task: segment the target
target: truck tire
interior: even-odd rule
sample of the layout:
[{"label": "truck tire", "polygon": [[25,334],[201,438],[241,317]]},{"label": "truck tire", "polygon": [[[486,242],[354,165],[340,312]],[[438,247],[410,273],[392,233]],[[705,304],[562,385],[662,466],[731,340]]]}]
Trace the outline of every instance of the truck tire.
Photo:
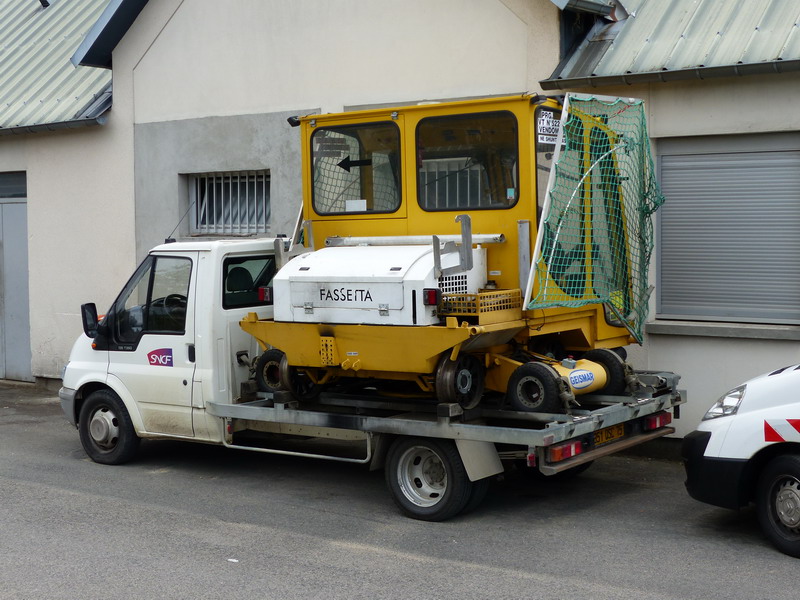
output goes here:
[{"label": "truck tire", "polygon": [[528,362],[521,365],[514,370],[508,382],[507,391],[507,398],[513,410],[529,412],[563,413],[565,408],[559,392],[558,373],[551,367],[543,363],[535,362]]},{"label": "truck tire", "polygon": [[285,353],[277,349],[273,348],[267,350],[258,357],[255,364],[254,377],[259,391],[266,392],[274,392],[282,389],[280,377],[280,363]]},{"label": "truck tire", "polygon": [[786,454],[772,459],[765,467],[758,480],[756,502],[758,519],[765,536],[782,552],[793,557],[800,557],[800,455]]},{"label": "truck tire", "polygon": [[606,372],[607,376],[607,382],[600,392],[610,395],[619,395],[625,392],[627,387],[625,365],[624,359],[618,353],[613,350],[607,349],[594,349],[585,353],[582,358],[600,364]]},{"label": "truck tire", "polygon": [[81,443],[88,456],[97,463],[114,465],[125,463],[132,459],[139,447],[140,439],[136,434],[127,410],[118,396],[112,390],[102,389],[90,394],[81,407],[78,426]]},{"label": "truck tire", "polygon": [[389,449],[386,464],[386,481],[394,501],[403,513],[412,518],[428,521],[443,521],[460,513],[470,501],[473,491],[473,485],[469,479],[454,442],[447,440],[402,437],[397,439]]}]

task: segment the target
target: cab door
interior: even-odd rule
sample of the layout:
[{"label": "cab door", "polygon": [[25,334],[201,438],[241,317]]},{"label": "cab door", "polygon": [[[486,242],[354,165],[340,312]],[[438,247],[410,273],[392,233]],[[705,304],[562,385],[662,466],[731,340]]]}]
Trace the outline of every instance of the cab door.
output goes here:
[{"label": "cab door", "polygon": [[109,377],[118,379],[122,386],[127,389],[139,407],[146,432],[193,437],[191,394],[195,363],[195,295],[198,259],[198,252],[183,252],[178,254],[149,255],[139,267],[114,304],[108,318],[109,334]]}]

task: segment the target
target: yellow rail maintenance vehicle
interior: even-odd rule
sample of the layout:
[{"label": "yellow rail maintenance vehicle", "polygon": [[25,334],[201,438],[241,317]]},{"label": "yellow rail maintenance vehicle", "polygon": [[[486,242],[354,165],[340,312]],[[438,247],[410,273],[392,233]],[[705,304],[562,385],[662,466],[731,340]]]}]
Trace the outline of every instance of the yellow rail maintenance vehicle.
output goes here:
[{"label": "yellow rail maintenance vehicle", "polygon": [[299,400],[315,398],[324,388],[338,386],[375,387],[384,392],[421,394],[468,410],[490,400],[505,409],[549,413],[567,413],[583,393],[617,395],[641,385],[625,359],[624,345],[641,341],[649,294],[647,275],[652,245],[651,215],[662,201],[654,176],[642,104],[637,100],[575,95],[557,98],[522,95],[307,116],[289,120],[299,124],[302,142],[304,245],[285,252],[282,245],[275,246],[282,266],[273,280],[274,318],[260,320],[253,312],[240,323],[264,349],[256,366],[256,378],[263,390],[287,389]]}]

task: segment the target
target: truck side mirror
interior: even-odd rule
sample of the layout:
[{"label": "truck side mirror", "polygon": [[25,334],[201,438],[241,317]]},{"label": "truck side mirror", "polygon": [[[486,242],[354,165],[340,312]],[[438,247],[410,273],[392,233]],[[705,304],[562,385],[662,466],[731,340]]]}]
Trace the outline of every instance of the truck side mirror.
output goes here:
[{"label": "truck side mirror", "polygon": [[81,311],[83,330],[86,335],[91,338],[96,338],[98,331],[98,317],[95,303],[88,303],[81,305]]}]

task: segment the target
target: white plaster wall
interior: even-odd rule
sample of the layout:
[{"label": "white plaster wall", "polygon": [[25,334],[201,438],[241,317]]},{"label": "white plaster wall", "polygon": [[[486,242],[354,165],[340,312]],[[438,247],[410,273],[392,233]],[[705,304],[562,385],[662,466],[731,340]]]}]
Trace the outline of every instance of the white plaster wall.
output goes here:
[{"label": "white plaster wall", "polygon": [[28,140],[28,215],[32,372],[35,377],[59,378],[73,342],[81,330],[80,303],[96,301],[99,311],[105,312],[133,268],[133,208],[130,179],[131,155],[126,151],[125,136],[112,118],[106,126],[48,134],[33,134]]},{"label": "white plaster wall", "polygon": [[[526,91],[551,72],[558,60],[558,11],[549,0],[508,0],[508,6],[499,0],[408,0],[404,2],[341,0],[320,1],[240,0],[196,0],[180,3],[134,69],[136,123],[293,110],[299,106],[320,106],[324,112],[339,111],[345,106]],[[151,2],[141,15],[151,16]],[[532,53],[539,46],[544,49],[541,56]]]}]

